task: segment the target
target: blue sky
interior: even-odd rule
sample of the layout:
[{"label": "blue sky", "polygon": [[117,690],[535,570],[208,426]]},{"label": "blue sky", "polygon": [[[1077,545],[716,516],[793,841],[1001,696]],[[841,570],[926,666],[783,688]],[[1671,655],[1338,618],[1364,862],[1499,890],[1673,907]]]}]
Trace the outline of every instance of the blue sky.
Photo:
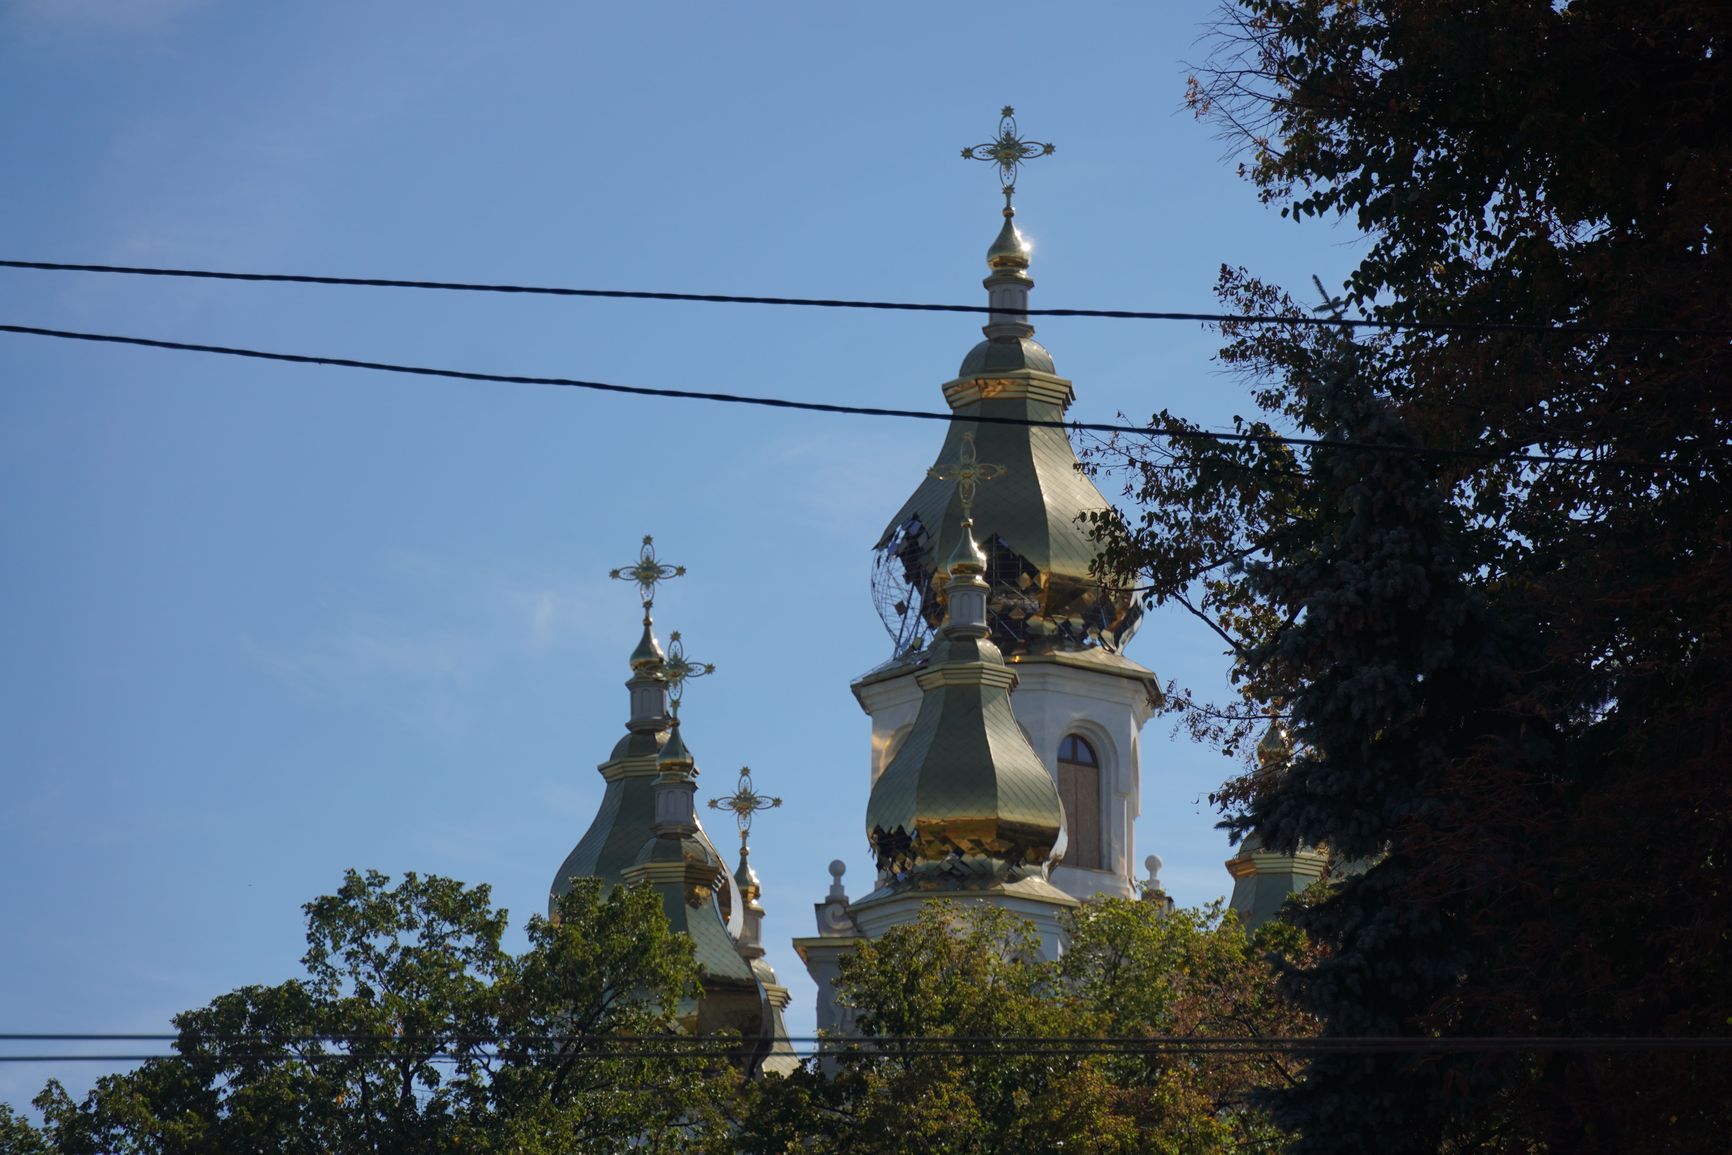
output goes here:
[{"label": "blue sky", "polygon": [[[689,693],[686,728],[711,797],[745,764],[787,805],[758,821],[752,858],[765,879],[769,957],[795,994],[792,1029],[810,1031],[812,991],[792,948],[840,855],[853,893],[866,889],[867,724],[847,686],[888,654],[868,593],[869,546],[937,452],[939,426],[378,375],[0,336],[0,866],[11,881],[0,898],[0,1030],[146,1031],[236,985],[288,978],[301,951],[301,903],[335,887],[345,866],[440,873],[490,885],[520,927],[592,815],[602,785],[594,770],[620,732],[637,611],[629,588],[605,579],[647,532],[691,573],[661,595],[657,618],[720,670]],[[187,0],[16,0],[0,6],[0,254],[10,258],[714,292],[976,302],[1000,203],[990,167],[958,159],[1012,103],[1027,134],[1059,145],[1021,179],[1019,223],[1035,243],[1036,305],[1207,310],[1218,266],[1238,263],[1293,286],[1340,279],[1359,249],[1350,230],[1279,220],[1236,175],[1223,143],[1181,107],[1211,3],[834,5],[330,3],[259,5]],[[978,335],[975,318],[224,284],[0,270],[4,322],[467,368],[927,409]],[[1217,338],[1197,325],[1050,319],[1038,334],[1076,385],[1081,420],[1173,409],[1215,426],[1248,409],[1245,387],[1211,360]],[[1187,904],[1224,894],[1226,846],[1203,797],[1231,768],[1154,720],[1147,729],[1139,851],[1163,854],[1169,888]],[[1130,651],[1159,674],[1208,692],[1226,670],[1218,642],[1181,616],[1155,614]],[[23,1104],[52,1072],[81,1087],[97,1070],[0,1065],[0,1098]]]}]

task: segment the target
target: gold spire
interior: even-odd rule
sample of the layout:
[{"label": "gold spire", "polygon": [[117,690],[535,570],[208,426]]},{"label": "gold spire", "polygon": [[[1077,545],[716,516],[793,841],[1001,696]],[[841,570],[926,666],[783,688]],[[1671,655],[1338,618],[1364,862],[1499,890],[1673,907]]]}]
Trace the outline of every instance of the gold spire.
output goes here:
[{"label": "gold spire", "polygon": [[734,876],[748,905],[761,894],[761,885],[756,874],[749,865],[749,835],[755,813],[780,807],[783,799],[756,793],[750,767],[741,767],[735,792],[730,795],[709,800],[709,808],[717,810],[727,809],[735,815],[741,843],[739,866]]},{"label": "gold spire", "polygon": [[[1070,380],[1058,376],[1051,355],[1034,338],[1029,305],[1029,248],[1016,227],[1011,199],[1021,163],[1056,151],[1051,144],[1021,137],[1011,107],[1005,107],[996,139],[964,149],[962,156],[995,164],[1006,199],[1003,223],[987,255],[990,271],[983,281],[990,309],[981,341],[970,350],[943,393],[955,415],[934,469],[889,521],[874,546],[873,596],[899,658],[927,650],[932,633],[943,625],[948,599],[945,575],[971,569],[989,578],[988,621],[995,644],[1015,658],[1091,650],[1117,656],[1144,614],[1142,600],[1135,589],[1106,585],[1093,570],[1100,549],[1092,534],[1099,517],[1111,515],[1111,506],[1080,469],[1063,421],[1074,395]],[[974,436],[989,459],[1010,466],[1015,482],[993,488],[959,519],[950,465]],[[1119,661],[1113,667],[1157,690],[1142,669]]]},{"label": "gold spire", "polygon": [[661,680],[666,683],[670,708],[670,733],[658,759],[658,765],[663,774],[683,772],[695,774],[695,760],[689,752],[681,736],[679,712],[686,683],[690,680],[714,673],[716,668],[713,664],[694,662],[687,658],[680,631],[671,633],[668,654],[661,666]]},{"label": "gold spire", "polygon": [[646,602],[641,638],[629,658],[631,668],[634,672],[652,674],[659,670],[665,660],[665,656],[653,631],[653,622]]},{"label": "gold spire", "polygon": [[654,592],[658,582],[685,575],[686,567],[661,563],[655,553],[652,534],[643,536],[639,558],[634,564],[609,570],[610,579],[633,581],[638,586],[643,609],[643,630],[638,643],[630,657],[630,665],[634,672],[654,675],[663,665],[665,658],[653,631],[652,609]]}]

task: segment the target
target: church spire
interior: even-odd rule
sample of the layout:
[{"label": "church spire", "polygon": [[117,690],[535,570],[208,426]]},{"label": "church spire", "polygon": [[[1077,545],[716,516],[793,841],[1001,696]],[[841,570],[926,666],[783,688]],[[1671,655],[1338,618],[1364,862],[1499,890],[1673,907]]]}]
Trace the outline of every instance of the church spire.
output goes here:
[{"label": "church spire", "polygon": [[733,877],[740,894],[745,919],[735,947],[764,989],[771,1016],[771,1048],[761,1064],[761,1070],[776,1074],[791,1074],[801,1063],[788,1040],[783,1013],[792,996],[780,982],[766,957],[761,937],[762,923],[766,913],[759,901],[762,894],[761,881],[749,863],[749,837],[754,817],[759,813],[782,806],[782,798],[757,793],[750,768],[741,767],[733,794],[709,800],[710,809],[726,809],[734,814],[740,837],[739,863]]},{"label": "church spire", "polygon": [[709,800],[710,809],[725,809],[733,813],[740,838],[739,864],[734,875],[745,909],[745,923],[739,938],[740,953],[749,958],[761,958],[764,953],[761,943],[761,922],[765,912],[758,902],[762,892],[761,882],[749,863],[749,836],[755,814],[782,806],[782,798],[763,795],[756,792],[750,768],[741,767],[733,794]]},{"label": "church spire", "polygon": [[992,272],[985,282],[992,311],[983,332],[989,340],[1026,340],[1035,332],[1027,317],[1028,296],[1034,282],[1026,275],[1030,262],[1030,247],[1015,225],[1013,200],[1017,174],[1024,160],[1054,154],[1055,144],[1021,139],[1011,105],[1002,109],[998,135],[993,141],[963,149],[963,158],[988,161],[996,165],[1004,197],[1003,226],[987,253],[987,262]]},{"label": "church spire", "polygon": [[700,964],[702,993],[695,1001],[682,1004],[681,1015],[688,1029],[703,1035],[737,1031],[748,1050],[745,1066],[753,1069],[769,1051],[774,1031],[767,994],[748,961],[738,953],[734,937],[741,913],[731,899],[732,881],[721,858],[702,831],[695,811],[698,766],[682,735],[681,709],[688,680],[715,672],[713,665],[688,660],[679,633],[672,634],[662,674],[670,699],[669,733],[655,761],[650,829],[633,862],[622,871],[625,883],[647,887],[659,893],[672,930],[690,937]]},{"label": "church spire", "polygon": [[557,914],[558,902],[576,877],[597,877],[608,885],[642,885],[658,892],[672,929],[690,936],[697,948],[702,994],[680,1007],[684,1027],[698,1033],[737,1032],[746,1045],[745,1064],[753,1065],[770,1049],[773,1029],[766,989],[736,949],[734,935],[741,912],[726,865],[699,823],[694,806],[698,768],[683,736],[679,708],[689,681],[712,673],[715,666],[688,658],[680,633],[672,633],[665,651],[655,634],[652,613],[657,586],[686,572],[684,567],[660,561],[651,536],[644,536],[637,561],[610,571],[610,577],[635,583],[642,610],[642,634],[629,659],[631,711],[625,735],[598,769],[607,785],[590,827],[561,865],[552,888],[550,911]]},{"label": "church spire", "polygon": [[[1071,382],[1057,374],[1051,355],[1036,339],[1029,320],[1030,246],[1017,227],[1013,200],[1021,164],[1054,153],[1053,144],[1023,137],[1007,105],[995,139],[963,149],[963,157],[994,163],[1005,200],[999,232],[987,253],[988,316],[982,336],[942,391],[954,414],[938,461],[957,462],[964,433],[977,437],[982,454],[1013,469],[1013,480],[984,494],[973,514],[973,537],[987,560],[983,574],[991,586],[989,623],[994,644],[1011,657],[1078,651],[1120,652],[1140,620],[1143,606],[1134,590],[1105,587],[1091,569],[1099,548],[1091,536],[1091,517],[1110,515],[1110,506],[1080,469],[1062,421],[1074,395]],[[872,587],[879,614],[895,642],[895,661],[916,660],[943,620],[948,560],[954,550],[963,549],[958,480],[941,472],[930,474],[896,513],[877,541]]]}]

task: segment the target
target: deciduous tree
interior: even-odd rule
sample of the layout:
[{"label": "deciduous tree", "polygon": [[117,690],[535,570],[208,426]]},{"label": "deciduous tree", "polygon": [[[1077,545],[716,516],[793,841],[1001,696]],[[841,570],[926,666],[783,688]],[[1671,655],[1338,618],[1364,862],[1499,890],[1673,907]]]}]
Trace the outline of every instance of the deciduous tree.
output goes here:
[{"label": "deciduous tree", "polygon": [[697,972],[689,940],[671,933],[654,894],[582,879],[561,901],[558,920],[531,919],[529,952],[515,957],[501,947],[507,912],[492,907],[488,888],[410,874],[395,885],[379,872],[350,872],[338,893],[308,903],[305,976],[273,986],[247,986],[177,1017],[176,1056],[148,1061],[130,1073],[103,1077],[81,1101],[52,1083],[39,1099],[52,1149],[61,1154],[224,1155],[248,1151],[296,1153],[487,1151],[542,1153],[706,1150],[719,1139],[722,1102],[734,1091],[734,1075],[716,1059],[674,1062],[607,1054],[609,1041],[674,1032],[679,1001],[694,994]]},{"label": "deciduous tree", "polygon": [[816,1069],[760,1084],[746,1116],[742,1151],[904,1152],[912,1142],[933,1154],[1037,1151],[1187,1153],[1278,1150],[1282,1137],[1251,1099],[1254,1089],[1290,1078],[1297,1065],[1284,1057],[1157,1053],[1111,1054],[1090,1048],[1090,1039],[1164,1040],[1209,1035],[1288,1035],[1309,1033],[1311,1021],[1277,996],[1268,952],[1297,957],[1302,941],[1291,928],[1278,927],[1252,941],[1221,910],[1161,912],[1154,904],[1095,899],[1077,911],[1070,949],[1061,962],[1040,962],[1032,926],[998,909],[933,903],[919,921],[863,945],[847,961],[838,987],[854,1013],[861,1041],[838,1050],[832,1075]]}]

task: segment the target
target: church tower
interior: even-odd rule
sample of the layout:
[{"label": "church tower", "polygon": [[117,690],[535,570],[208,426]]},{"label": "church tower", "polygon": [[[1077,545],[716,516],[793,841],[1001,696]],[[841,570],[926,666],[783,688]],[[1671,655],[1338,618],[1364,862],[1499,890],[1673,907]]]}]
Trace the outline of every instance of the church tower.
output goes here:
[{"label": "church tower", "polygon": [[743,1065],[749,1070],[787,1068],[788,1052],[780,1011],[787,998],[756,944],[756,927],[763,914],[755,878],[746,869],[742,842],[741,876],[752,878],[749,898],[705,832],[695,810],[698,767],[681,733],[680,704],[687,682],[713,672],[715,666],[687,659],[679,632],[672,633],[667,652],[656,637],[651,613],[655,586],[686,571],[658,561],[652,539],[646,535],[638,561],[611,574],[638,584],[643,607],[642,635],[630,658],[630,714],[625,735],[598,769],[606,784],[594,821],[558,869],[551,888],[550,914],[557,916],[559,899],[577,877],[597,877],[609,885],[642,885],[658,893],[672,929],[691,937],[700,969],[701,996],[679,1010],[684,1029],[699,1034],[737,1032],[743,1043]]},{"label": "church tower", "polygon": [[[1005,198],[1002,227],[987,253],[989,317],[983,335],[942,391],[954,415],[936,460],[957,463],[968,443],[981,460],[1004,466],[1003,478],[982,489],[972,510],[973,534],[982,552],[987,635],[1017,675],[1014,716],[1060,794],[1066,832],[1050,879],[1061,890],[1078,899],[1099,893],[1134,898],[1138,892],[1132,827],[1140,809],[1140,729],[1161,699],[1155,675],[1123,654],[1143,612],[1135,592],[1105,586],[1089,572],[1096,551],[1087,519],[1110,506],[1081,471],[1063,422],[1075,394],[1028,323],[1030,248],[1014,224],[1014,178],[1020,161],[1053,152],[1052,146],[1020,139],[1011,108],[1005,108],[996,140],[964,152],[998,164]],[[964,544],[960,477],[942,465],[932,470],[889,521],[877,544],[872,583],[877,609],[894,643],[892,657],[854,682],[853,691],[872,723],[871,774],[876,783],[907,741],[921,707],[920,673],[929,663],[929,646],[947,611],[951,573],[947,560]]]},{"label": "church tower", "polygon": [[1136,592],[1105,585],[1089,571],[1096,552],[1088,519],[1111,508],[1079,468],[1063,419],[1075,394],[1028,323],[1030,249],[1014,223],[1014,178],[1021,161],[1054,152],[1052,145],[1020,139],[1011,108],[1005,107],[996,140],[963,152],[998,165],[1005,202],[1001,229],[987,252],[988,324],[943,393],[953,413],[935,465],[887,525],[876,546],[872,592],[894,646],[890,658],[852,683],[855,696],[871,720],[871,791],[865,827],[876,871],[869,894],[850,900],[842,881],[844,863],[832,862],[830,894],[817,907],[817,934],[794,943],[819,989],[817,1019],[820,1030],[848,1031],[848,1010],[834,999],[840,963],[854,947],[916,917],[936,898],[999,906],[1033,922],[1047,958],[1064,950],[1067,913],[1092,894],[1137,897],[1132,828],[1140,808],[1140,729],[1161,699],[1156,677],[1122,653],[1143,612]]}]

